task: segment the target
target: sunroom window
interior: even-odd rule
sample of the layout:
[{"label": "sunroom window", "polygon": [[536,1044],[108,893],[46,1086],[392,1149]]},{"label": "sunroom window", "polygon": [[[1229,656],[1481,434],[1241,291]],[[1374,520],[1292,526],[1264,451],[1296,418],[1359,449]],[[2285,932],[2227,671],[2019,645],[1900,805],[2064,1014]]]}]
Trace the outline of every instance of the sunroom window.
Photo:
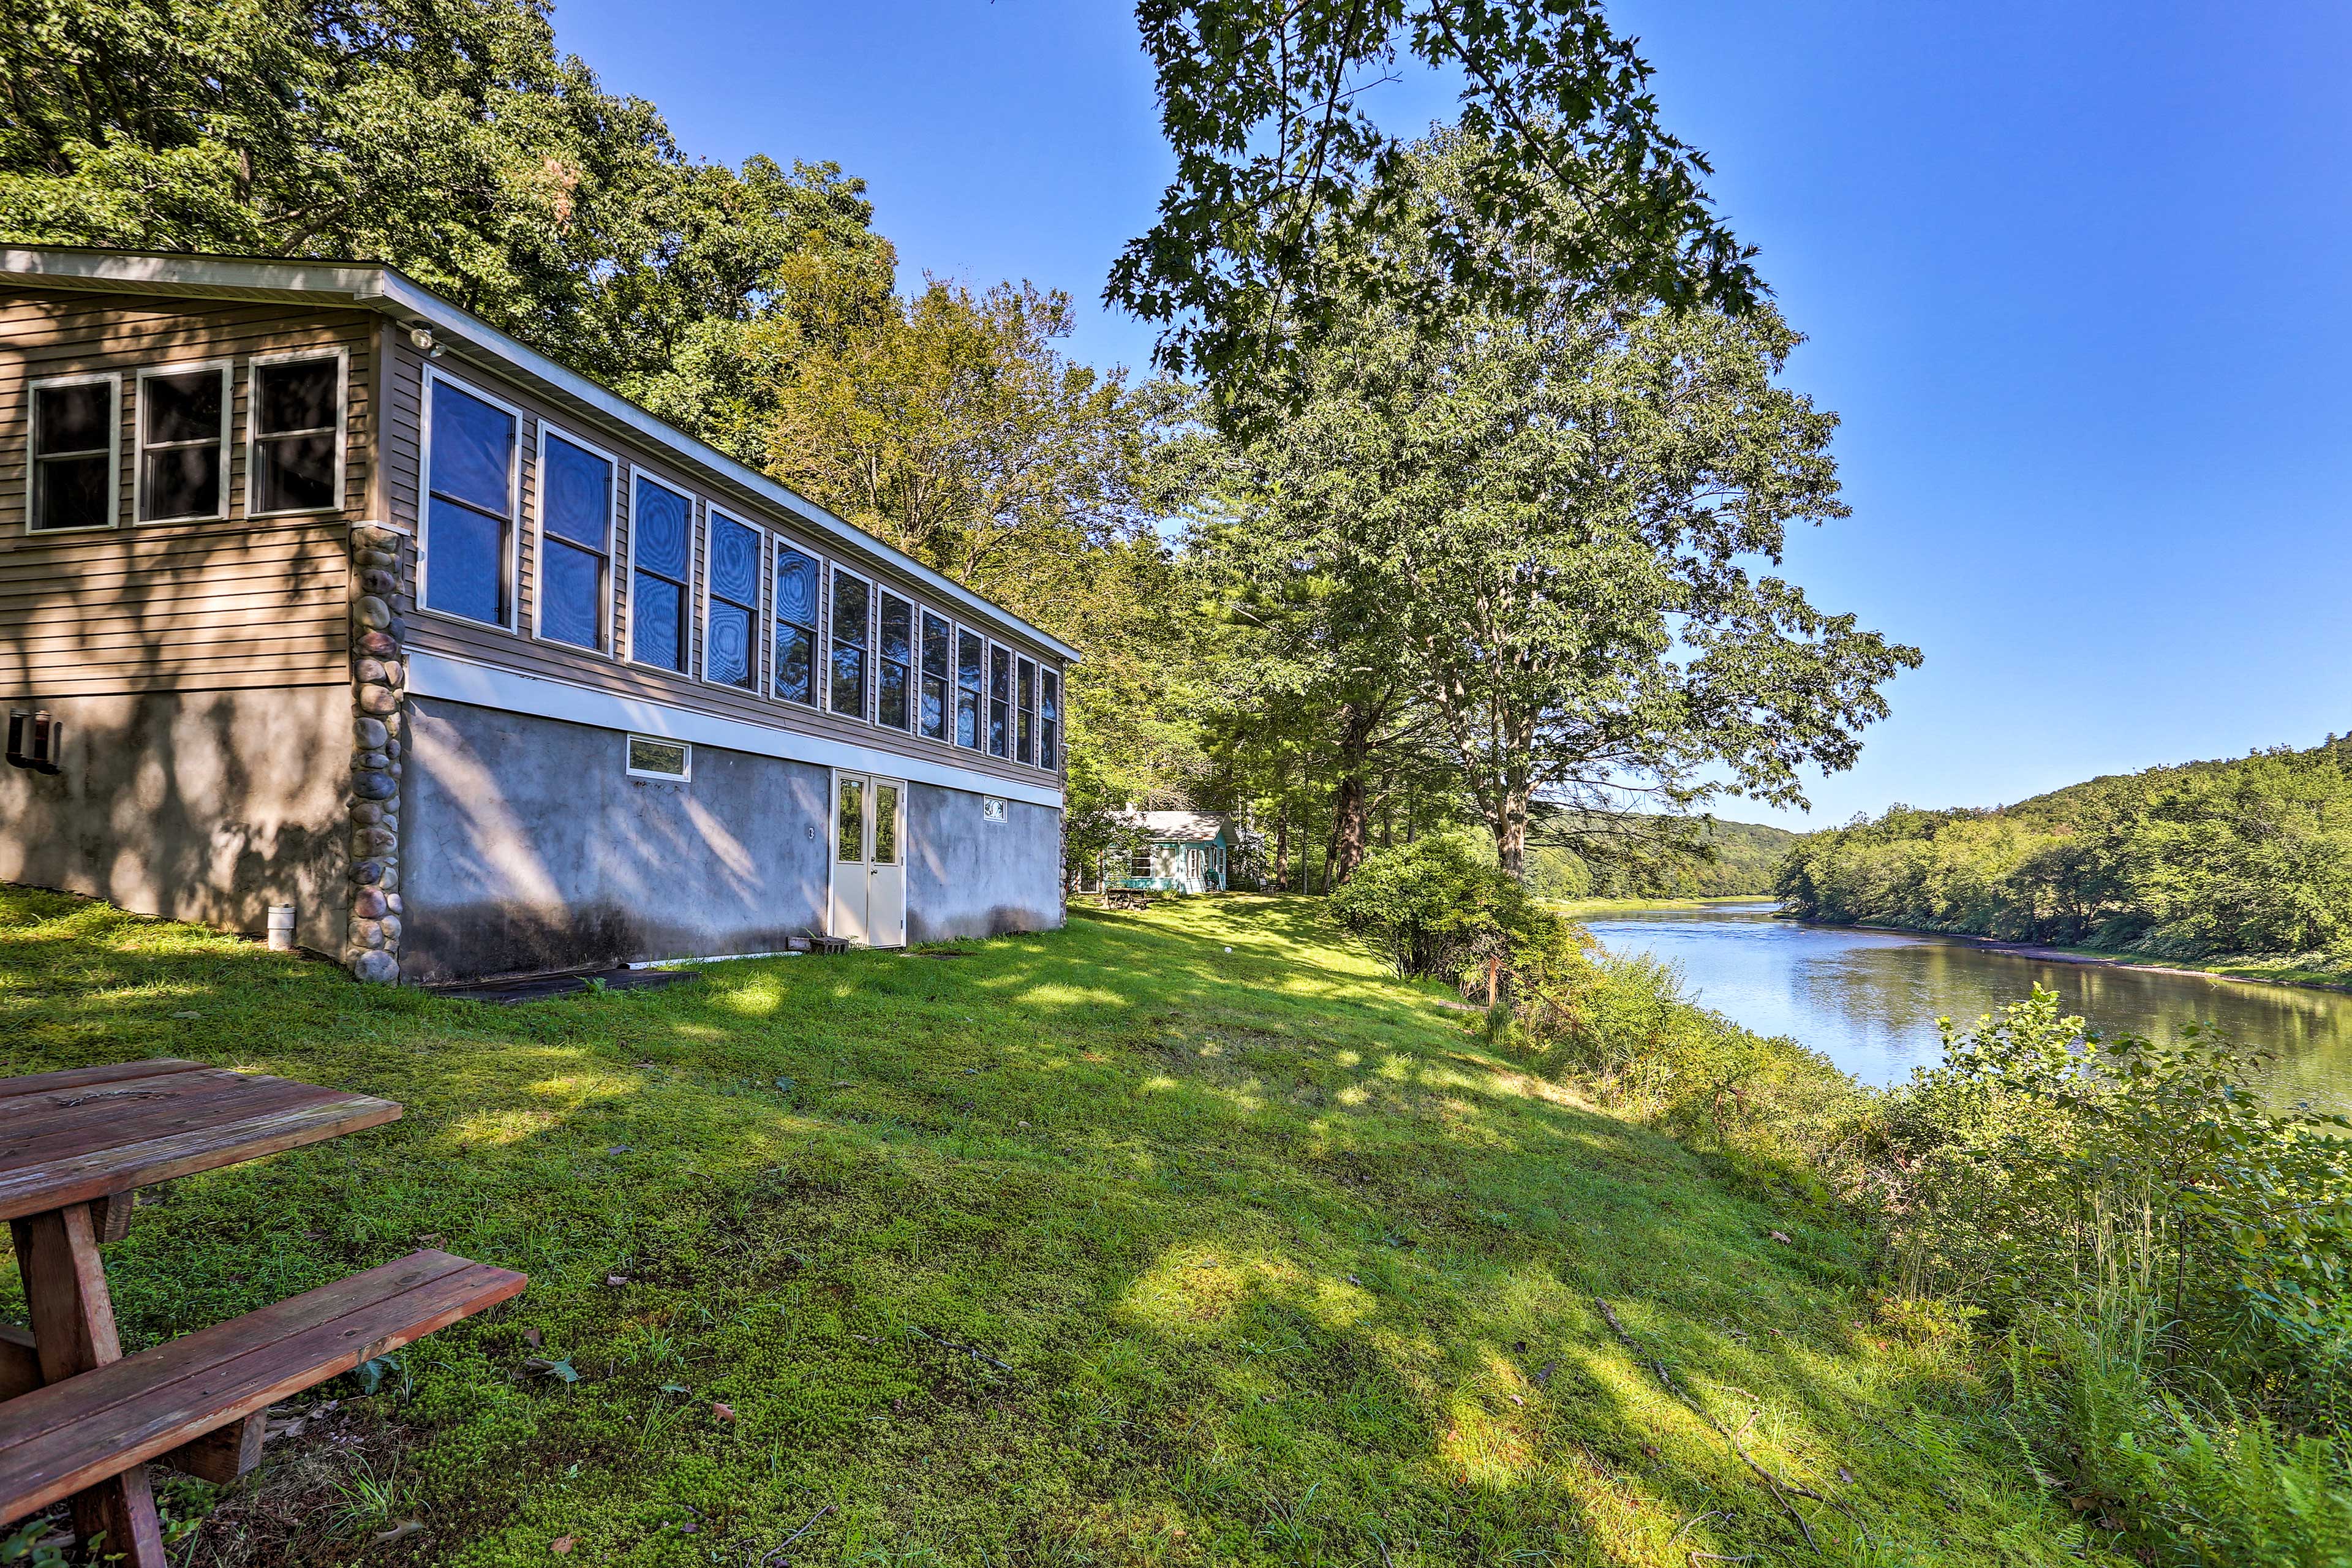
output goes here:
[{"label": "sunroom window", "polygon": [[1011,752],[1013,722],[1012,712],[1013,654],[1002,646],[991,645],[988,694],[988,753],[998,758],[1008,758]]},{"label": "sunroom window", "polygon": [[835,568],[833,580],[829,707],[835,713],[866,718],[866,669],[871,613],[871,589],[865,580]]},{"label": "sunroom window", "polygon": [[781,700],[814,706],[817,700],[815,673],[820,570],[814,557],[780,543],[775,553],[775,643],[773,681],[774,694]]},{"label": "sunroom window", "polygon": [[[247,510],[255,514],[330,510],[339,504],[342,361],[339,354],[293,360],[257,362],[253,368],[250,419],[252,430]],[[436,381],[434,412],[436,469],[439,466],[442,392],[457,390]],[[467,399],[495,416],[499,412],[478,399]],[[509,440],[512,433],[512,420],[508,418]]]},{"label": "sunroom window", "polygon": [[[432,384],[426,537],[424,542],[426,607],[476,621],[504,626],[509,620],[517,418],[513,415],[453,384],[436,379]],[[257,366],[257,381],[263,371],[300,367]]]},{"label": "sunroom window", "polygon": [[922,615],[920,695],[918,716],[919,732],[929,739],[947,739],[950,676],[950,668],[952,634],[950,621],[926,611]]},{"label": "sunroom window", "polygon": [[604,649],[611,531],[614,508],[614,464],[609,459],[551,431],[544,441],[540,576],[536,591],[540,636],[596,651]]},{"label": "sunroom window", "polygon": [[956,744],[966,748],[981,749],[983,742],[982,700],[984,642],[980,636],[971,631],[960,629],[957,634]]},{"label": "sunroom window", "polygon": [[1060,714],[1060,681],[1058,672],[1051,669],[1042,669],[1040,675],[1038,766],[1050,770],[1057,769],[1059,763]]},{"label": "sunroom window", "polygon": [[877,646],[877,723],[902,731],[909,729],[915,623],[913,606],[907,601],[886,591],[880,594],[879,634]]},{"label": "sunroom window", "polygon": [[1017,729],[1015,742],[1016,759],[1025,764],[1035,762],[1035,699],[1037,668],[1033,660],[1024,658],[1016,662],[1016,682]]},{"label": "sunroom window", "polygon": [[679,673],[687,672],[689,638],[688,609],[692,536],[692,501],[685,495],[641,475],[636,479],[630,544],[631,576],[629,615],[631,657],[636,661]]},{"label": "sunroom window", "polygon": [[710,513],[709,528],[709,597],[707,606],[705,675],[710,681],[753,691],[759,687],[755,661],[758,591],[761,569],[761,535],[752,528],[714,510]]}]

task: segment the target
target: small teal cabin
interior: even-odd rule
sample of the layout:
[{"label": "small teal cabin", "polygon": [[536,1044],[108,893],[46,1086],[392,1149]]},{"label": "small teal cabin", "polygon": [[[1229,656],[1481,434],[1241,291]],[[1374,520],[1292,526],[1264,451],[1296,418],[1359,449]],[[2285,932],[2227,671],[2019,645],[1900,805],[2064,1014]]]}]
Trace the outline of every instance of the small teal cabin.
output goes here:
[{"label": "small teal cabin", "polygon": [[1101,871],[1104,890],[1128,890],[1195,894],[1224,892],[1232,836],[1223,818],[1187,811],[1153,811],[1127,813],[1127,821],[1142,827],[1149,837],[1128,853],[1108,855]]}]

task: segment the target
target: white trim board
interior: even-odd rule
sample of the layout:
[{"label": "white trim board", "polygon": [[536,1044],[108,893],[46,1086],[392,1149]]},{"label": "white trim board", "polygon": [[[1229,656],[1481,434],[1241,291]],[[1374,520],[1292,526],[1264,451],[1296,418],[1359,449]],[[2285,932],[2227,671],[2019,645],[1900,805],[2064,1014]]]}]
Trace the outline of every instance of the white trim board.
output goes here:
[{"label": "white trim board", "polygon": [[420,650],[409,656],[408,689],[414,694],[599,728],[665,738],[854,772],[868,773],[1058,809],[1065,804],[1059,789],[993,776],[910,755],[858,745],[834,738],[790,731],[585,688]]}]

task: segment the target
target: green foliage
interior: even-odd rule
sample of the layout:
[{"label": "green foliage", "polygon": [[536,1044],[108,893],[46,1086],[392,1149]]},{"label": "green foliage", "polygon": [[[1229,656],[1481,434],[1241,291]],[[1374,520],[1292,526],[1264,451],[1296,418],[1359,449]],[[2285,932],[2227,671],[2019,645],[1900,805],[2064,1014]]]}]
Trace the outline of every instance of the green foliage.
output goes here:
[{"label": "green foliage", "polygon": [[1863,921],[2193,960],[2225,954],[2313,955],[2339,966],[2352,964],[2352,742],[2331,741],[2310,751],[2273,750],[2234,761],[2193,763],[2093,781],[2000,810],[1927,812],[1896,806],[1876,820],[1811,836],[1792,849],[1777,874],[1776,892],[1800,917],[1839,922]]},{"label": "green foliage", "polygon": [[1462,835],[1451,832],[1428,836],[1409,846],[1373,851],[1329,901],[1330,916],[1344,928],[1364,938],[1402,976],[1444,978],[1469,990],[1508,984],[1516,990],[1538,989],[1565,970],[1576,952],[1570,926],[1531,895],[1518,879],[1502,872]]},{"label": "green foliage", "polygon": [[[1648,65],[1609,27],[1598,0],[1310,0],[1276,5],[1259,0],[1139,0],[1135,14],[1157,77],[1163,128],[1178,162],[1153,228],[1121,254],[1105,298],[1164,327],[1159,356],[1171,371],[1203,373],[1230,407],[1257,417],[1281,404],[1289,358],[1370,297],[1436,329],[1465,307],[1507,313],[1528,307],[1535,292],[1494,243],[1549,249],[1576,280],[1579,300],[1748,306],[1762,291],[1744,250],[1710,210],[1700,184],[1706,161],[1664,129],[1647,87]],[[1403,58],[1460,77],[1463,129],[1477,140],[1460,208],[1434,214],[1417,209],[1405,147],[1378,126],[1366,96]],[[1428,268],[1401,268],[1386,242],[1411,232],[1430,253]]]},{"label": "green foliage", "polygon": [[1686,847],[1681,841],[1643,842],[1636,853],[1611,853],[1589,844],[1584,851],[1537,844],[1528,851],[1527,878],[1530,889],[1551,900],[1710,898],[1771,894],[1778,870],[1800,836],[1769,826],[1706,818],[1696,823]]}]

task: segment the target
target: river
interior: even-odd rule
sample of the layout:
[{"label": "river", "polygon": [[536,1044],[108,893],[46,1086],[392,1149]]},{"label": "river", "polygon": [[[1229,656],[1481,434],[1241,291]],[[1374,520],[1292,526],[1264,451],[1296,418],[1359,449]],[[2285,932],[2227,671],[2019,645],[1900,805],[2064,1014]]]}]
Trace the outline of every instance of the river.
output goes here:
[{"label": "river", "polygon": [[1945,938],[1807,925],[1775,918],[1770,903],[1613,914],[1585,924],[1613,952],[1650,952],[1679,969],[1693,999],[1761,1034],[1794,1037],[1867,1083],[1890,1084],[1940,1058],[1939,1016],[1965,1023],[2027,994],[2035,984],[2058,992],[2065,1013],[2081,1015],[2105,1034],[2137,1033],[2160,1038],[2191,1021],[2216,1024],[2234,1039],[2277,1053],[2262,1075],[2274,1100],[2307,1100],[2327,1110],[2352,1110],[2352,994],[2239,983],[2116,966],[2051,963]]}]

